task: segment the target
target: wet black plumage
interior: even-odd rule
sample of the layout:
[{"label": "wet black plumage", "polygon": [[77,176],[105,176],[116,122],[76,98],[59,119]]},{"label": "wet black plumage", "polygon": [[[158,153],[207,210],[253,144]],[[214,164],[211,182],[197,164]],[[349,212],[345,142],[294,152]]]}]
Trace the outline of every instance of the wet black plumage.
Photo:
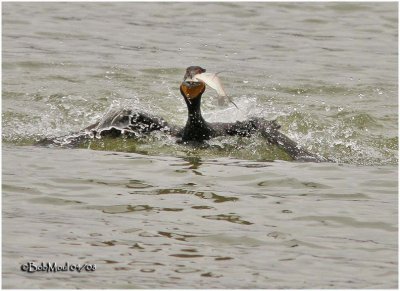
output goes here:
[{"label": "wet black plumage", "polygon": [[270,143],[278,146],[291,156],[294,160],[298,160],[318,162],[329,161],[328,159],[311,153],[300,146],[295,142],[279,131],[280,126],[274,121],[270,121],[260,118],[251,118],[245,121],[239,121],[232,123],[209,123],[204,120],[201,113],[201,97],[205,90],[205,85],[198,82],[186,80],[191,78],[196,74],[205,72],[205,69],[197,66],[188,67],[184,77],[184,81],[181,85],[180,90],[188,108],[188,117],[185,127],[181,127],[168,124],[163,118],[157,117],[146,113],[123,109],[119,110],[115,109],[108,111],[101,120],[77,133],[58,138],[42,140],[39,144],[43,145],[56,144],[61,144],[73,146],[91,138],[108,137],[112,137],[117,138],[122,136],[136,138],[154,131],[161,131],[178,138],[178,142],[196,145],[215,137],[223,135],[248,137],[254,134],[259,133]]}]

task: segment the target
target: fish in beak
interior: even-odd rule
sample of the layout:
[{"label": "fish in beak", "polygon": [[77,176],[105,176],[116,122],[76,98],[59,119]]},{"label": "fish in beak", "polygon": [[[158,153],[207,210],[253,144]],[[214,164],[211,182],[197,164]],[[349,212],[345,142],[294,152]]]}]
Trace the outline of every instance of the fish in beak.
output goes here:
[{"label": "fish in beak", "polygon": [[195,81],[199,81],[203,82],[216,91],[218,95],[218,104],[222,105],[225,104],[225,100],[227,100],[233,104],[237,109],[238,107],[231,99],[226,93],[219,77],[218,78],[218,73],[208,73],[202,72],[204,73],[200,73],[193,76],[193,80]]}]

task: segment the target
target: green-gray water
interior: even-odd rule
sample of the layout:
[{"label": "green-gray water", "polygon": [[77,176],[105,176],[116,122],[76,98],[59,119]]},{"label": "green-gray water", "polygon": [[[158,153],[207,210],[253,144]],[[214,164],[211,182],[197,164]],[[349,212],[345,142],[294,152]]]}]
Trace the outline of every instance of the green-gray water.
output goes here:
[{"label": "green-gray water", "polygon": [[[398,24],[397,3],[3,3],[3,89],[2,93],[3,183],[3,287],[12,288],[270,288],[397,288],[398,138]],[[80,129],[96,121],[111,106],[127,107],[161,116],[172,123],[184,125],[187,113],[179,88],[186,66],[199,65],[211,72],[226,71],[220,75],[226,88],[239,107],[218,108],[212,90],[208,89],[203,97],[203,116],[211,122],[244,120],[252,116],[278,120],[284,133],[310,151],[331,158],[335,163],[302,163],[285,161],[288,157],[257,136],[248,139],[235,137],[213,139],[207,149],[196,149],[176,144],[174,138],[157,133],[140,140],[95,141],[79,149],[35,147],[34,143],[42,138],[60,136]],[[20,265],[30,261],[97,265],[95,272],[41,273],[28,274],[21,271]]]}]

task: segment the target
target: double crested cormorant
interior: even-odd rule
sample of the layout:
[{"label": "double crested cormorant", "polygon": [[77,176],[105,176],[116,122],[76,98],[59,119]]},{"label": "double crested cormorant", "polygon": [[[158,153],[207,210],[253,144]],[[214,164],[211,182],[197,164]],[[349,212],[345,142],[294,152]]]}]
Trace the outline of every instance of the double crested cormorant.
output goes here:
[{"label": "double crested cormorant", "polygon": [[201,98],[206,88],[206,84],[194,77],[207,71],[199,66],[192,66],[187,68],[183,81],[180,86],[180,91],[186,103],[188,110],[188,118],[185,126],[182,128],[170,125],[162,118],[152,116],[145,113],[124,109],[120,110],[114,109],[109,110],[99,121],[79,132],[74,134],[49,140],[49,138],[38,143],[43,145],[56,144],[65,144],[76,145],[83,141],[91,138],[108,136],[115,137],[123,136],[128,137],[134,137],[154,131],[161,131],[171,135],[177,137],[179,143],[190,144],[199,144],[214,137],[227,135],[232,136],[236,135],[246,137],[259,133],[271,143],[281,148],[295,160],[319,162],[328,161],[327,159],[311,153],[300,146],[295,142],[279,131],[280,126],[274,121],[267,121],[261,118],[254,118],[244,121],[239,121],[232,123],[209,123],[204,120],[201,113]]}]

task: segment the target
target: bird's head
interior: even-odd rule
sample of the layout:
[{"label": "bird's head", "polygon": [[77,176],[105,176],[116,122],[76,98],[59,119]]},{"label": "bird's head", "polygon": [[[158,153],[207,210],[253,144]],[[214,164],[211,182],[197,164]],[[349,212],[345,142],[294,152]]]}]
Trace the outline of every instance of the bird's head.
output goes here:
[{"label": "bird's head", "polygon": [[200,97],[204,93],[205,89],[205,83],[201,81],[193,80],[194,76],[198,74],[200,74],[206,72],[206,70],[198,66],[191,66],[186,69],[186,71],[182,84],[180,85],[180,89],[181,93],[187,102],[191,103],[194,100]]}]

